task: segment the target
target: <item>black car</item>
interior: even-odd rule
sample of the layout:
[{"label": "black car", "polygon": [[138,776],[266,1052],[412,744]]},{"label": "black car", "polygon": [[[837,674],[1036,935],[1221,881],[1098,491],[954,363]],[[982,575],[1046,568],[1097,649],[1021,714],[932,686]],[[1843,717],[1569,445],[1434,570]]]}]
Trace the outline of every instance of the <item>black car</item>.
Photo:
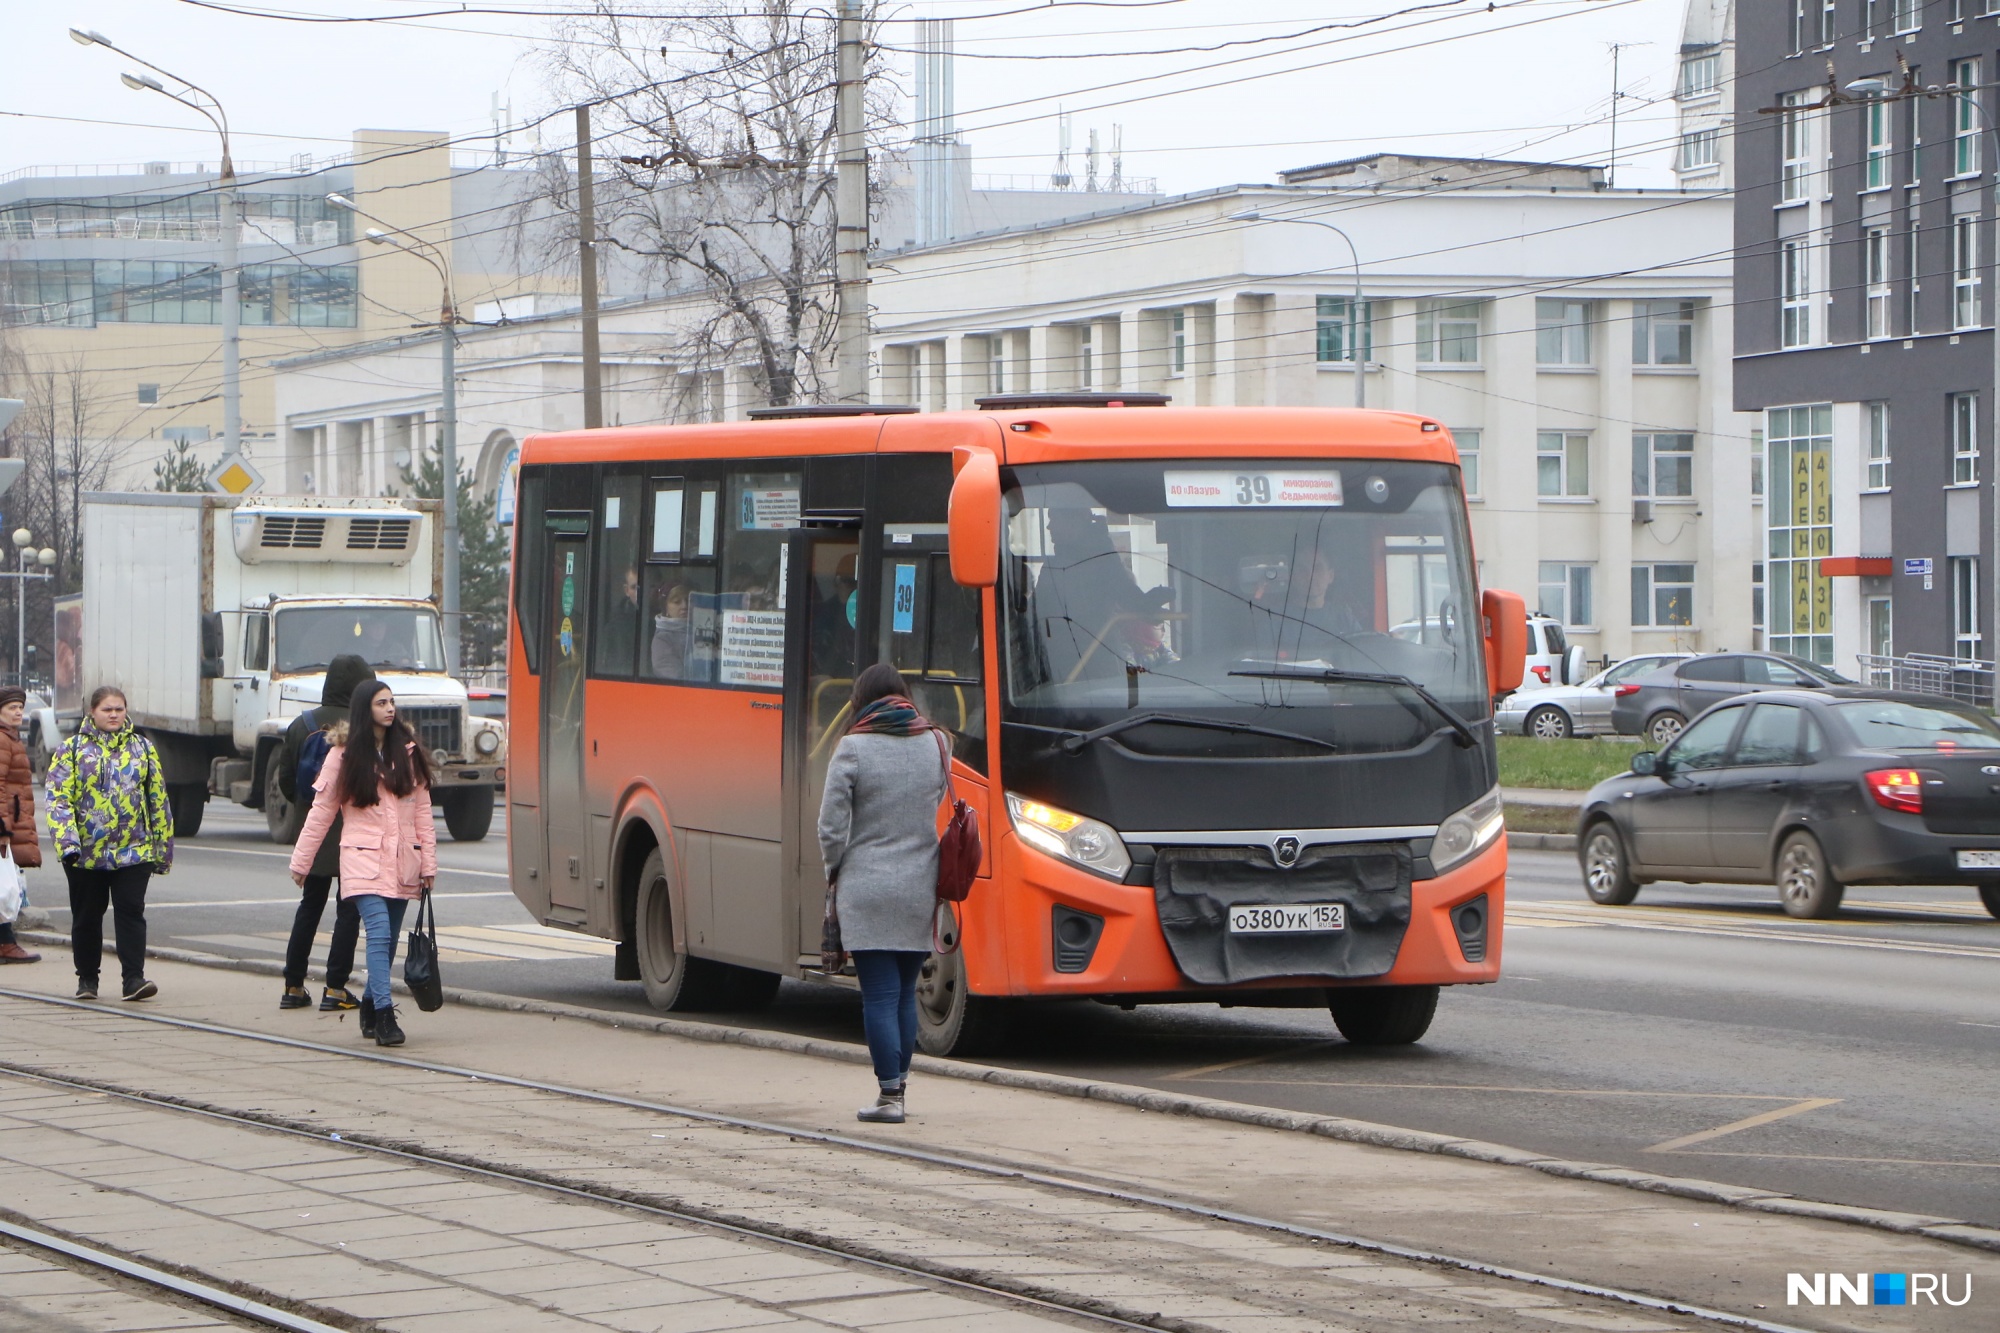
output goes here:
[{"label": "black car", "polygon": [[1578,851],[1587,893],[1598,904],[1629,904],[1644,884],[1659,880],[1776,884],[1784,911],[1799,918],[1834,916],[1847,884],[1966,884],[1975,886],[1988,911],[2000,918],[2000,725],[1986,715],[1940,697],[1831,686],[1813,690],[1770,691],[1718,704],[1695,720],[1664,751],[1635,754],[1631,771],[1593,787],[1579,816]]},{"label": "black car", "polygon": [[1855,683],[1825,667],[1791,655],[1759,652],[1724,652],[1706,654],[1670,663],[1645,676],[1617,686],[1612,703],[1611,723],[1617,734],[1643,736],[1662,748],[1672,741],[1690,721],[1721,700],[1749,693],[1777,689],[1817,688]]}]

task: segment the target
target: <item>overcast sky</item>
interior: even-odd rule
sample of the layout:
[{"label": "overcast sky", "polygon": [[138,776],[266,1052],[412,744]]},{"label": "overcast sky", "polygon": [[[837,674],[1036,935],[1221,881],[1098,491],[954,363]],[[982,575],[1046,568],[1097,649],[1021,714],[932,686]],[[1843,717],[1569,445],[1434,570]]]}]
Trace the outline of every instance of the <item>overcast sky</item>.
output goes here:
[{"label": "overcast sky", "polygon": [[[957,17],[957,119],[980,172],[1047,176],[1056,161],[1058,105],[1072,111],[1072,165],[1080,177],[1089,129],[1098,129],[1107,171],[1113,124],[1123,125],[1124,171],[1174,192],[1272,178],[1279,169],[1385,149],[1601,163],[1609,157],[1613,43],[1621,43],[1620,185],[1670,185],[1671,91],[1683,0],[1494,0],[1352,0],[1121,0],[1036,6],[1034,0],[918,0],[890,11],[898,17]],[[546,45],[550,12],[581,0],[469,0],[470,8],[510,12],[345,24],[308,23],[222,12],[183,0],[11,0],[0,82],[0,174],[27,166],[214,161],[215,137],[197,118],[156,94],[125,89],[119,55],[69,41],[67,27],[93,29],[151,62],[200,83],[222,99],[234,126],[238,162],[286,162],[296,154],[340,155],[358,126],[437,130],[464,138],[492,133],[494,95],[517,123],[554,105],[537,54]],[[270,14],[379,18],[445,9],[437,0],[213,0]],[[1221,52],[1121,56],[1117,54],[1235,43]],[[888,45],[912,45],[911,24],[885,27]],[[1301,35],[1313,27],[1374,18],[1380,22]],[[620,8],[666,7],[658,0],[622,0]],[[551,144],[569,129],[566,117],[550,123]],[[516,150],[534,146],[531,132],[514,136]]]}]

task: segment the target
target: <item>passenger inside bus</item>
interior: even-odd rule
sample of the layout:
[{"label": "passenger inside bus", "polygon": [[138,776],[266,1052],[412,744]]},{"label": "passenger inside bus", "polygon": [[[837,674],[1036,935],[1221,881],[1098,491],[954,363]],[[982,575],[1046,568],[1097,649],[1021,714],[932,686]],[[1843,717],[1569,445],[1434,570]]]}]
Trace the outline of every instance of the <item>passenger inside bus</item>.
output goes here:
[{"label": "passenger inside bus", "polygon": [[622,675],[632,670],[640,617],[640,578],[637,566],[627,565],[623,571],[622,596],[613,609],[600,618],[604,636],[600,646],[600,661]]},{"label": "passenger inside bus", "polygon": [[653,619],[653,630],[650,648],[650,674],[656,678],[672,680],[692,679],[689,669],[692,645],[692,626],[690,610],[690,590],[685,582],[676,582],[665,586],[661,591],[658,609]]},{"label": "passenger inside bus", "polygon": [[1172,610],[1172,589],[1163,585],[1138,594],[1128,602],[1125,611],[1116,621],[1116,635],[1120,656],[1127,664],[1148,670],[1157,670],[1179,662],[1180,658],[1167,641],[1167,624],[1176,618]]}]

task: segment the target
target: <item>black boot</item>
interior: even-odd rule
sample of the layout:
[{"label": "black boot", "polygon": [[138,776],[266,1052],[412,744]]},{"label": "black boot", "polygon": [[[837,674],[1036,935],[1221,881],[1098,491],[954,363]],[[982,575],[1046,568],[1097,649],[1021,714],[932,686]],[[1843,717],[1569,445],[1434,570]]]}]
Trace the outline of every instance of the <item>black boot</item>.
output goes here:
[{"label": "black boot", "polygon": [[376,1033],[376,1013],[371,999],[364,994],[358,1004],[358,1018],[360,1033],[364,1040],[374,1037]]},{"label": "black boot", "polygon": [[405,1042],[405,1035],[396,1021],[396,1011],[394,1006],[387,1006],[375,1012],[373,1025],[375,1038],[378,1045],[386,1047],[399,1046]]}]

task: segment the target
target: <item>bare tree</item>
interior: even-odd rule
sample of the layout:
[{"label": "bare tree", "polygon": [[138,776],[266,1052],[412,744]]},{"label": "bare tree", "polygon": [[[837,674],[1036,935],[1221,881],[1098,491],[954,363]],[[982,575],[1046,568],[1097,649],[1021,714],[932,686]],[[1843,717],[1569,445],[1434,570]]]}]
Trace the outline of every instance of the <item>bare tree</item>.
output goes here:
[{"label": "bare tree", "polygon": [[[593,103],[598,158],[609,178],[597,185],[599,242],[637,257],[663,289],[701,295],[700,310],[672,350],[681,375],[700,375],[748,364],[758,393],[772,405],[823,400],[830,387],[835,331],[834,226],[837,66],[836,29],[830,7],[787,0],[685,0],[657,17],[632,17],[633,5],[595,0],[592,12],[563,22],[549,60],[559,92],[568,100]],[[542,203],[554,202],[569,224],[552,232],[574,250],[573,180],[562,158],[545,159]],[[869,42],[870,129],[891,125],[897,97]]]}]

